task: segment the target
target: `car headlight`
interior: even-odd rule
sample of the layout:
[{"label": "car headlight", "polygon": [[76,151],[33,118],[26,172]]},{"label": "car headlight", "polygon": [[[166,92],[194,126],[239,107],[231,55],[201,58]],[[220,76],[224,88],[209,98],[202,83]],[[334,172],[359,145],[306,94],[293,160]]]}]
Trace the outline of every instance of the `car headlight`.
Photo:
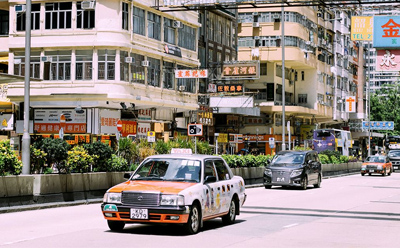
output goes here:
[{"label": "car headlight", "polygon": [[183,206],[184,204],[184,196],[180,195],[161,195],[161,198],[160,205],[171,206]]},{"label": "car headlight", "polygon": [[272,171],[269,169],[265,169],[264,174],[271,177],[272,175]]},{"label": "car headlight", "polygon": [[377,168],[377,170],[382,170],[383,169],[382,165],[378,165]]},{"label": "car headlight", "polygon": [[361,170],[366,170],[366,167],[362,167]]},{"label": "car headlight", "polygon": [[303,169],[295,169],[297,170],[293,170],[291,173],[290,177],[294,177],[298,176],[302,174]]},{"label": "car headlight", "polygon": [[123,194],[119,193],[105,193],[103,200],[103,202],[110,203],[121,203],[121,195]]}]

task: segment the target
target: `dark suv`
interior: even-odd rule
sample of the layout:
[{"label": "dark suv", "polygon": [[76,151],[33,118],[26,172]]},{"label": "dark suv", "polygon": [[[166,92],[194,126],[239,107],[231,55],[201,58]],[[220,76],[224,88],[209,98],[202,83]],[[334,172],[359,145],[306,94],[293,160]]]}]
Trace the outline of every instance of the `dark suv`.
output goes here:
[{"label": "dark suv", "polygon": [[393,171],[394,172],[396,170],[400,169],[400,150],[390,150],[388,153],[388,157],[390,161],[391,163],[392,161]]},{"label": "dark suv", "polygon": [[264,174],[264,185],[266,189],[270,189],[273,186],[299,186],[305,190],[309,184],[317,188],[320,187],[322,176],[321,164],[318,155],[317,151],[280,151],[275,155],[270,163],[266,167]]}]

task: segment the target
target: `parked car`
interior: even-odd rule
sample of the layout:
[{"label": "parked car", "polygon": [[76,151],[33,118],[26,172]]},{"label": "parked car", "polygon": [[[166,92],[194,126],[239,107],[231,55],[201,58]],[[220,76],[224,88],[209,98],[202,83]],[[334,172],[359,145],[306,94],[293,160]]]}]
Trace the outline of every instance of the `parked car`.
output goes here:
[{"label": "parked car", "polygon": [[373,173],[383,174],[381,175],[383,176],[387,175],[386,174],[390,176],[393,170],[392,164],[390,161],[388,156],[382,155],[375,155],[373,156],[369,156],[367,157],[362,165],[361,171],[361,175],[363,176],[368,173],[370,175]]},{"label": "parked car", "polygon": [[270,189],[273,186],[298,186],[305,190],[308,185],[312,185],[316,188],[319,188],[321,184],[322,178],[321,162],[320,162],[317,151],[280,151],[275,155],[270,163],[266,167],[264,174],[264,185],[266,189]]},{"label": "parked car", "polygon": [[172,154],[169,155],[157,155],[146,158],[139,166],[133,174],[127,174],[128,181],[115,186],[109,189],[104,196],[103,204],[101,206],[103,214],[108,223],[109,228],[114,231],[122,230],[126,224],[139,223],[157,223],[182,224],[190,235],[197,233],[205,220],[221,217],[224,224],[233,224],[246,198],[244,180],[239,176],[234,176],[227,164],[222,157],[206,155],[194,155]]},{"label": "parked car", "polygon": [[391,161],[393,169],[392,168],[392,172],[394,172],[399,169],[400,169],[400,150],[389,150],[388,155],[389,160]]}]

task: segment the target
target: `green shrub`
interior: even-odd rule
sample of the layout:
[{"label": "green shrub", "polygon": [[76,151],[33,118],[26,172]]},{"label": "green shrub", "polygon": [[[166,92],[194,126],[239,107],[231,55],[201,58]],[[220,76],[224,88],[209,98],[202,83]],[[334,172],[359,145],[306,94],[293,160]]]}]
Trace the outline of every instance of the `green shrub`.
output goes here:
[{"label": "green shrub", "polygon": [[295,146],[293,149],[293,150],[298,151],[304,151],[313,150],[309,147],[305,148],[306,147],[299,146]]},{"label": "green shrub", "polygon": [[31,168],[31,172],[32,174],[37,173],[41,173],[44,171],[46,163],[46,159],[47,153],[39,149],[38,149],[31,145],[30,148],[30,156]]},{"label": "green shrub", "polygon": [[22,163],[18,158],[15,152],[11,149],[10,142],[9,140],[2,140],[4,141],[0,141],[0,176],[2,176],[10,174],[15,175],[19,175],[22,171]]},{"label": "green shrub", "polygon": [[134,163],[129,166],[129,171],[135,171],[139,165],[140,164]]},{"label": "green shrub", "polygon": [[68,156],[66,166],[67,173],[76,172],[80,173],[89,172],[92,165],[93,165],[94,159],[96,155],[93,156],[89,155],[87,151],[81,146],[76,146],[70,151],[68,151]]},{"label": "green shrub", "polygon": [[340,163],[348,163],[349,161],[349,157],[347,156],[341,155],[339,158]]},{"label": "green shrub", "polygon": [[260,155],[256,156],[252,155],[246,155],[242,156],[238,155],[230,155],[224,154],[220,156],[227,162],[228,166],[232,168],[247,167],[263,167],[267,165],[267,160],[272,158],[272,156],[270,155]]},{"label": "green shrub", "polygon": [[70,145],[65,141],[61,139],[57,139],[47,138],[40,141],[34,143],[33,146],[37,149],[39,149],[48,155],[46,155],[46,160],[50,168],[53,164],[57,169],[59,173],[66,173],[66,167],[65,169],[66,160],[68,156],[68,150],[70,149]]},{"label": "green shrub", "polygon": [[108,166],[108,162],[111,157],[113,153],[113,151],[111,147],[99,141],[97,141],[97,142],[89,144],[85,144],[84,147],[86,151],[87,151],[89,155],[93,156],[94,160],[94,166],[93,171],[109,171]]},{"label": "green shrub", "polygon": [[327,155],[323,154],[320,154],[318,155],[321,162],[321,164],[329,164],[331,163],[330,159]]},{"label": "green shrub", "polygon": [[333,156],[330,156],[331,163],[336,164],[340,164],[341,163],[339,158],[335,157],[337,156],[331,155]]},{"label": "green shrub", "polygon": [[353,156],[349,156],[349,158],[348,162],[358,162],[358,161],[357,157]]},{"label": "green shrub", "polygon": [[162,140],[157,140],[157,143],[156,141],[154,147],[156,154],[169,154],[171,149],[169,142],[167,142],[167,143]]},{"label": "green shrub", "polygon": [[128,163],[125,158],[117,156],[118,155],[112,154],[112,156],[109,160],[109,165],[108,167],[110,171],[127,171],[129,167]]},{"label": "green shrub", "polygon": [[340,158],[341,154],[339,151],[336,151],[326,150],[321,152],[318,154],[323,154],[328,156],[329,157],[334,156],[338,159]]}]

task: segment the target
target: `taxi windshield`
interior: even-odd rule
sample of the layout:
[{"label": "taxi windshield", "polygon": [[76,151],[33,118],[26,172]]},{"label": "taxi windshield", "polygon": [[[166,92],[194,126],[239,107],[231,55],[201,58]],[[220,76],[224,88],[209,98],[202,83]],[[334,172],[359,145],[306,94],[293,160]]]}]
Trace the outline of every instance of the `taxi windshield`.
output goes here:
[{"label": "taxi windshield", "polygon": [[200,160],[195,160],[180,158],[178,159],[174,158],[152,158],[143,162],[137,170],[131,179],[134,180],[149,180],[172,181],[181,181],[200,182],[201,166]]},{"label": "taxi windshield", "polygon": [[304,161],[304,154],[292,153],[285,153],[283,154],[279,154],[274,157],[271,163],[276,164],[274,165],[281,164],[302,164]]},{"label": "taxi windshield", "polygon": [[383,156],[369,156],[371,157],[367,157],[365,161],[366,162],[374,162],[381,163],[385,163],[385,157]]}]

